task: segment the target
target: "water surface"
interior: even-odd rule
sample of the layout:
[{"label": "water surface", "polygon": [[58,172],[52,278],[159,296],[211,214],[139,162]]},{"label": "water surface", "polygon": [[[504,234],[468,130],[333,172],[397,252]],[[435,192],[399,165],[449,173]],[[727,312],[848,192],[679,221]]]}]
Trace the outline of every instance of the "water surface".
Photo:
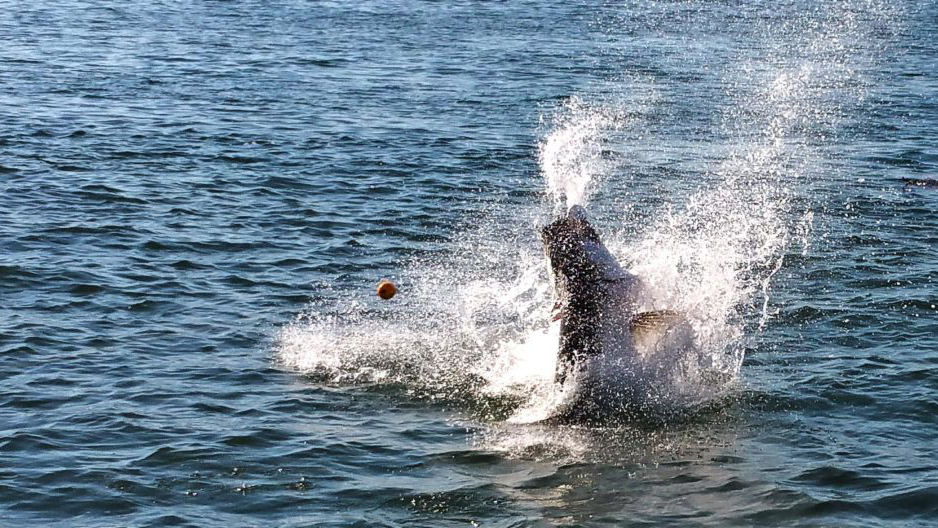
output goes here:
[{"label": "water surface", "polygon": [[[938,399],[937,192],[903,184],[903,178],[938,179],[938,6],[933,2],[785,2],[763,7],[734,2],[391,2],[171,2],[0,4],[0,393],[0,517],[4,526],[753,526],[930,526],[938,514]],[[543,407],[551,352],[545,328],[551,302],[535,228],[556,208],[554,196],[576,188],[622,261],[648,277],[668,300],[694,312],[713,358],[742,358],[721,367],[731,382],[680,413],[589,427],[526,425],[511,419],[523,409]],[[380,304],[372,290],[382,276],[402,283],[399,298]]]}]

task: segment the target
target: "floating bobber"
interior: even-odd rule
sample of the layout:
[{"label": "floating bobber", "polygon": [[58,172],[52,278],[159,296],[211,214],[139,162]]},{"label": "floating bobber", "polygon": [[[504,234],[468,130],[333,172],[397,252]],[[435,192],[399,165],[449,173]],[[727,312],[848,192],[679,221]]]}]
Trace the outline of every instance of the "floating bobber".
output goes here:
[{"label": "floating bobber", "polygon": [[377,294],[381,299],[386,300],[391,299],[397,292],[397,287],[391,282],[383,278],[377,285]]}]

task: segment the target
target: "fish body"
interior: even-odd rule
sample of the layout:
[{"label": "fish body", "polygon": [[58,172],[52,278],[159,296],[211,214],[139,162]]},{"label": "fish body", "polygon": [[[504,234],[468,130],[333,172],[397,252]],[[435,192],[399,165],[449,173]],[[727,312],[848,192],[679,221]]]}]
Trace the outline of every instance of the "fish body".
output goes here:
[{"label": "fish body", "polygon": [[560,319],[560,337],[555,381],[567,395],[555,418],[567,421],[590,421],[611,413],[616,414],[638,410],[660,399],[662,379],[673,369],[673,355],[681,345],[693,341],[693,333],[683,316],[669,310],[641,311],[648,303],[647,290],[641,279],[625,270],[602,242],[598,233],[589,222],[583,207],[575,206],[541,230],[541,237],[550,266],[559,312],[556,317]]}]

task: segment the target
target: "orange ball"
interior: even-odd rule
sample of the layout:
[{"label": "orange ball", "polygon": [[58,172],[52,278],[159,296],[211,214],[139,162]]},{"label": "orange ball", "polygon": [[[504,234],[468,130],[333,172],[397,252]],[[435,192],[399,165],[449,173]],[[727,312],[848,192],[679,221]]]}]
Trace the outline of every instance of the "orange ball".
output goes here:
[{"label": "orange ball", "polygon": [[381,299],[386,300],[391,299],[397,292],[397,287],[391,282],[387,280],[381,280],[377,287],[377,294]]}]

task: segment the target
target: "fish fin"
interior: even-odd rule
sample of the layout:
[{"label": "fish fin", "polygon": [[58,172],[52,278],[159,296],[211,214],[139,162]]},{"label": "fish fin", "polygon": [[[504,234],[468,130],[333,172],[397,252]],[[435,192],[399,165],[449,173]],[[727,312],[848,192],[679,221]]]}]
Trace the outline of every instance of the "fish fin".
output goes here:
[{"label": "fish fin", "polygon": [[648,350],[653,347],[656,342],[667,333],[672,326],[684,318],[682,314],[678,312],[670,310],[658,310],[654,311],[641,312],[632,317],[630,324],[630,330],[634,342],[641,348]]}]

